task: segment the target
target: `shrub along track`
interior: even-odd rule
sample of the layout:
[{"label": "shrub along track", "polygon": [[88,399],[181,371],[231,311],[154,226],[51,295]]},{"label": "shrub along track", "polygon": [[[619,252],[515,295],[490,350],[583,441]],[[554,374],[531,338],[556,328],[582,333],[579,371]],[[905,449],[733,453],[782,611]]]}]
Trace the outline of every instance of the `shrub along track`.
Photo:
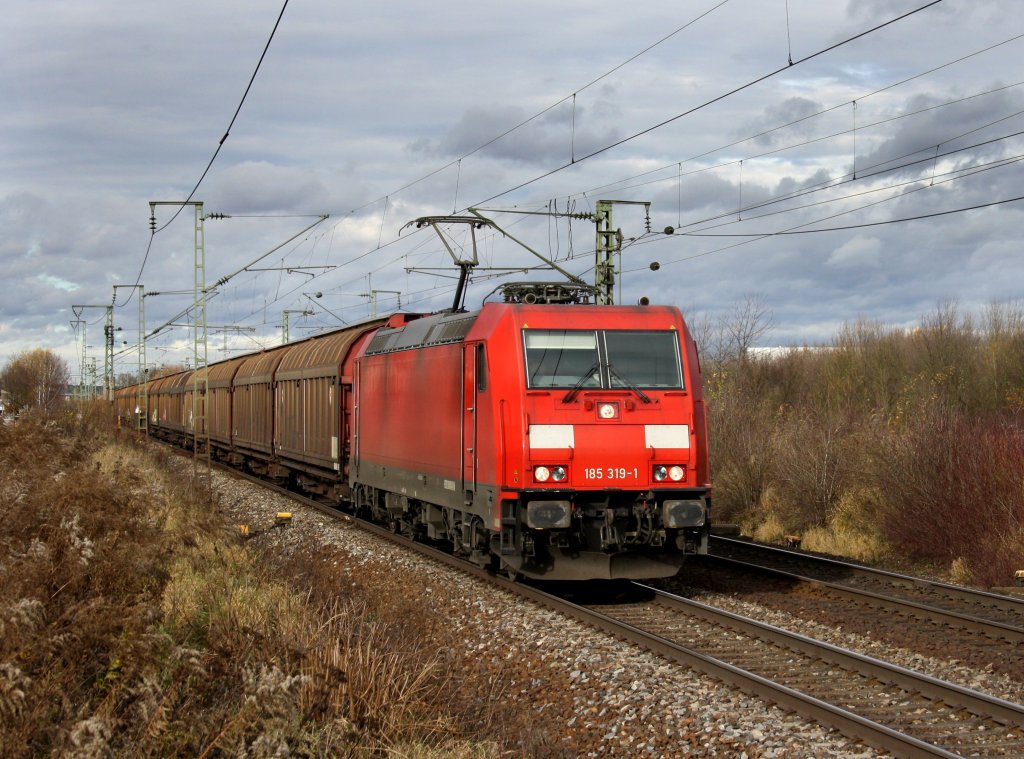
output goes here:
[{"label": "shrub along track", "polygon": [[[539,589],[494,575],[430,547],[415,543],[376,525],[359,521],[360,527],[407,547],[657,654],[688,669],[696,670],[879,748],[901,756],[935,756],[1024,754],[1024,707],[881,662],[820,642],[640,585],[602,585],[598,591],[603,600],[617,592],[620,603],[596,605],[571,601],[578,592],[576,585],[560,596]],[[281,488],[273,488],[289,497],[333,516],[340,513],[332,507]]]},{"label": "shrub along track", "polygon": [[793,551],[736,540],[715,538],[712,545],[713,555],[687,565],[681,577],[655,585],[666,590],[693,597],[695,589],[724,593],[804,619],[857,633],[928,656],[962,661],[977,671],[996,672],[1024,684],[1024,659],[1018,655],[1024,639],[1024,600],[892,573]]}]

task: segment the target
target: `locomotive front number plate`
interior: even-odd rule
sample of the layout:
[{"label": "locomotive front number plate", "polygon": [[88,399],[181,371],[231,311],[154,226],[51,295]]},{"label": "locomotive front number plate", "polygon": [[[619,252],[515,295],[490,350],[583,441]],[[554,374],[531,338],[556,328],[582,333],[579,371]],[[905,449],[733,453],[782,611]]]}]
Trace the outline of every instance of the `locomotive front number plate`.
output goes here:
[{"label": "locomotive front number plate", "polygon": [[591,468],[589,467],[584,469],[584,478],[588,480],[616,480],[637,479],[639,476],[639,468],[611,467],[597,467]]}]

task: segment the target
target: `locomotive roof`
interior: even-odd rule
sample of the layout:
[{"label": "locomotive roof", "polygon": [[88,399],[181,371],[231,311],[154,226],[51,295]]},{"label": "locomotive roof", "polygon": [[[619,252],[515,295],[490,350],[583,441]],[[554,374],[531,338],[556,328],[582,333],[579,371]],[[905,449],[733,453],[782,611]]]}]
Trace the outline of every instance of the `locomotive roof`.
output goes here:
[{"label": "locomotive roof", "polygon": [[408,320],[398,320],[400,326],[390,327],[386,325],[379,330],[366,349],[365,355],[372,355],[433,345],[463,341],[481,312],[468,313],[462,312],[446,312]]}]

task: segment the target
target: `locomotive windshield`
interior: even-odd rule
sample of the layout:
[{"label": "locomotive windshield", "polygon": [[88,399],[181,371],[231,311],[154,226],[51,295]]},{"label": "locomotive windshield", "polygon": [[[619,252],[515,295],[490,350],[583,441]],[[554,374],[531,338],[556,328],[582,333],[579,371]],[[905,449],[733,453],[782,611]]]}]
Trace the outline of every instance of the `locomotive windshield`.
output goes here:
[{"label": "locomotive windshield", "polygon": [[587,331],[553,330],[524,330],[525,353],[528,388],[594,388],[617,389],[622,388],[683,389],[677,332],[672,331],[629,331],[609,330]]}]

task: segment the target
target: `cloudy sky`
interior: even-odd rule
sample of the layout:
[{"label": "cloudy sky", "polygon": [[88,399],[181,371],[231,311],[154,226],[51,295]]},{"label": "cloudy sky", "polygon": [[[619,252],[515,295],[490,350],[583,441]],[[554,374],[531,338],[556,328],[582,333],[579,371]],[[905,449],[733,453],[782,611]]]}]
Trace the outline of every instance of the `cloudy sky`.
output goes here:
[{"label": "cloudy sky", "polygon": [[[208,285],[223,280],[209,300],[210,360],[279,342],[286,311],[292,338],[383,311],[446,309],[453,299],[452,258],[431,229],[402,228],[417,216],[461,214],[477,206],[507,233],[479,233],[480,269],[465,299],[473,309],[505,282],[557,278],[511,236],[590,282],[593,278],[595,224],[547,212],[589,214],[599,199],[651,202],[649,232],[642,205],[615,205],[614,224],[625,235],[616,299],[675,303],[691,318],[718,318],[750,295],[768,307],[775,324],[764,344],[808,344],[830,339],[843,324],[862,318],[911,327],[945,301],[976,314],[994,301],[1018,301],[1024,271],[1024,19],[1017,0],[943,0],[912,14],[929,0],[700,0],[644,4],[533,0],[511,2],[295,0],[287,5],[252,87],[241,101],[282,9],[282,0],[156,3],[53,0],[7,7],[0,31],[0,249],[5,285],[0,303],[0,364],[22,349],[43,346],[59,352],[79,374],[75,319],[85,322],[87,353],[103,364],[103,307],[115,302],[118,371],[135,371],[138,331],[137,282],[150,294],[144,300],[147,332],[167,323],[186,324],[194,280],[194,209],[157,204],[152,235],[149,203],[188,199],[222,140],[218,155],[193,196],[205,213],[231,216],[203,222]],[[182,362],[192,349],[188,327],[169,327],[148,342],[149,363]],[[450,228],[453,251],[468,256],[467,228]]]}]

